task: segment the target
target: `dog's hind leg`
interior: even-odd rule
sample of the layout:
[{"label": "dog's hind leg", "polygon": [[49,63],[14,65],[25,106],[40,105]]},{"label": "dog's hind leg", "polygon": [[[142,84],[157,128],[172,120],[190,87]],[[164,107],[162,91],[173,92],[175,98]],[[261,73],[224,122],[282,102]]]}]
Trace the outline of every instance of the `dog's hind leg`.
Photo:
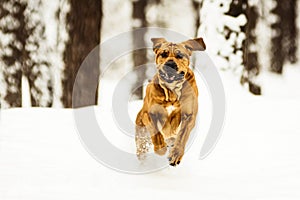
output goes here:
[{"label": "dog's hind leg", "polygon": [[146,153],[150,150],[151,139],[154,146],[154,152],[159,155],[163,155],[166,153],[167,149],[167,144],[166,144],[163,136],[160,131],[161,131],[167,119],[167,111],[161,106],[157,104],[153,106],[148,110],[148,108],[146,111],[142,109],[138,114],[136,120],[136,136],[135,134],[136,139],[137,155],[139,159],[142,159],[146,157]]},{"label": "dog's hind leg", "polygon": [[146,158],[146,154],[149,152],[151,145],[151,139],[150,135],[145,126],[144,127],[136,126],[135,142],[136,144],[136,153],[139,160],[142,160]]},{"label": "dog's hind leg", "polygon": [[146,158],[146,155],[149,151],[152,143],[151,142],[151,138],[149,133],[146,127],[143,123],[142,118],[143,113],[141,110],[138,115],[137,115],[135,131],[135,135],[136,151],[137,156],[139,160],[142,160]]}]

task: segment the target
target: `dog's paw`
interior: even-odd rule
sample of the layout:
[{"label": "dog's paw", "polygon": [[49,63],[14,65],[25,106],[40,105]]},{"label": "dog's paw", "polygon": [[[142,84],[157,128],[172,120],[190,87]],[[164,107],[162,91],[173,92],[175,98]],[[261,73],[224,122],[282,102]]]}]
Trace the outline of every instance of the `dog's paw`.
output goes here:
[{"label": "dog's paw", "polygon": [[146,129],[139,129],[136,133],[135,139],[136,145],[136,153],[137,157],[139,160],[143,160],[146,159],[148,153],[150,149],[152,144],[151,139],[147,132],[146,133]]},{"label": "dog's paw", "polygon": [[175,142],[175,138],[173,137],[166,139],[167,146],[170,148],[174,147]]},{"label": "dog's paw", "polygon": [[142,161],[146,159],[147,157],[147,153],[145,152],[136,152],[136,153],[138,160]]},{"label": "dog's paw", "polygon": [[173,166],[179,165],[184,154],[184,149],[179,147],[173,147],[170,151],[170,153],[168,157],[169,163],[172,167]]}]

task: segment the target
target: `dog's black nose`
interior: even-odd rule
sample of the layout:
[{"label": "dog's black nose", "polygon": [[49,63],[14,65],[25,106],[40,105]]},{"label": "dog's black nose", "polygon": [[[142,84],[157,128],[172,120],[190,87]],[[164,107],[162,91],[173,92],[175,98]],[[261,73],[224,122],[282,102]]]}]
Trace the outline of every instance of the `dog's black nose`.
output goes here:
[{"label": "dog's black nose", "polygon": [[167,72],[168,71],[171,69],[176,70],[177,72],[178,68],[177,65],[173,60],[169,60],[164,64],[164,68]]}]

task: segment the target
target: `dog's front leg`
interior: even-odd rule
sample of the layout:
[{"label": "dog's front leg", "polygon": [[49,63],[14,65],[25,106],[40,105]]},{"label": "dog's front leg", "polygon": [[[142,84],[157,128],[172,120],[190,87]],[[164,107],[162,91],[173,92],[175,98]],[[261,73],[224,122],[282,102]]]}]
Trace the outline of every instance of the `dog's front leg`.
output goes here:
[{"label": "dog's front leg", "polygon": [[162,105],[158,104],[155,104],[150,107],[148,115],[150,120],[148,124],[147,128],[149,131],[151,136],[152,142],[154,146],[154,152],[159,155],[163,155],[166,153],[167,149],[167,145],[162,134],[161,135],[162,128],[164,125],[167,119],[168,114],[167,111]]},{"label": "dog's front leg", "polygon": [[168,157],[169,161],[170,166],[175,166],[179,164],[184,154],[185,148],[185,146],[188,140],[190,133],[195,125],[197,110],[198,106],[196,101],[195,101],[191,104],[183,105],[181,115],[181,124],[180,129],[178,133],[173,147],[170,151],[170,153]]}]

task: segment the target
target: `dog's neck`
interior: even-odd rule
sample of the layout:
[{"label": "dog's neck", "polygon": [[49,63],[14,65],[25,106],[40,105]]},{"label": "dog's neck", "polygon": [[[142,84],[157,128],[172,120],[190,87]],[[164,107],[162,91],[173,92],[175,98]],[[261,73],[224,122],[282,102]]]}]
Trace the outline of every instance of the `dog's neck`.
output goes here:
[{"label": "dog's neck", "polygon": [[174,93],[176,95],[176,99],[179,100],[181,96],[181,92],[182,86],[184,82],[185,81],[179,82],[167,83],[163,81],[161,81],[158,77],[160,87],[164,90],[165,98],[166,96],[166,101],[170,101],[171,100],[170,97],[169,93],[170,91]]}]

